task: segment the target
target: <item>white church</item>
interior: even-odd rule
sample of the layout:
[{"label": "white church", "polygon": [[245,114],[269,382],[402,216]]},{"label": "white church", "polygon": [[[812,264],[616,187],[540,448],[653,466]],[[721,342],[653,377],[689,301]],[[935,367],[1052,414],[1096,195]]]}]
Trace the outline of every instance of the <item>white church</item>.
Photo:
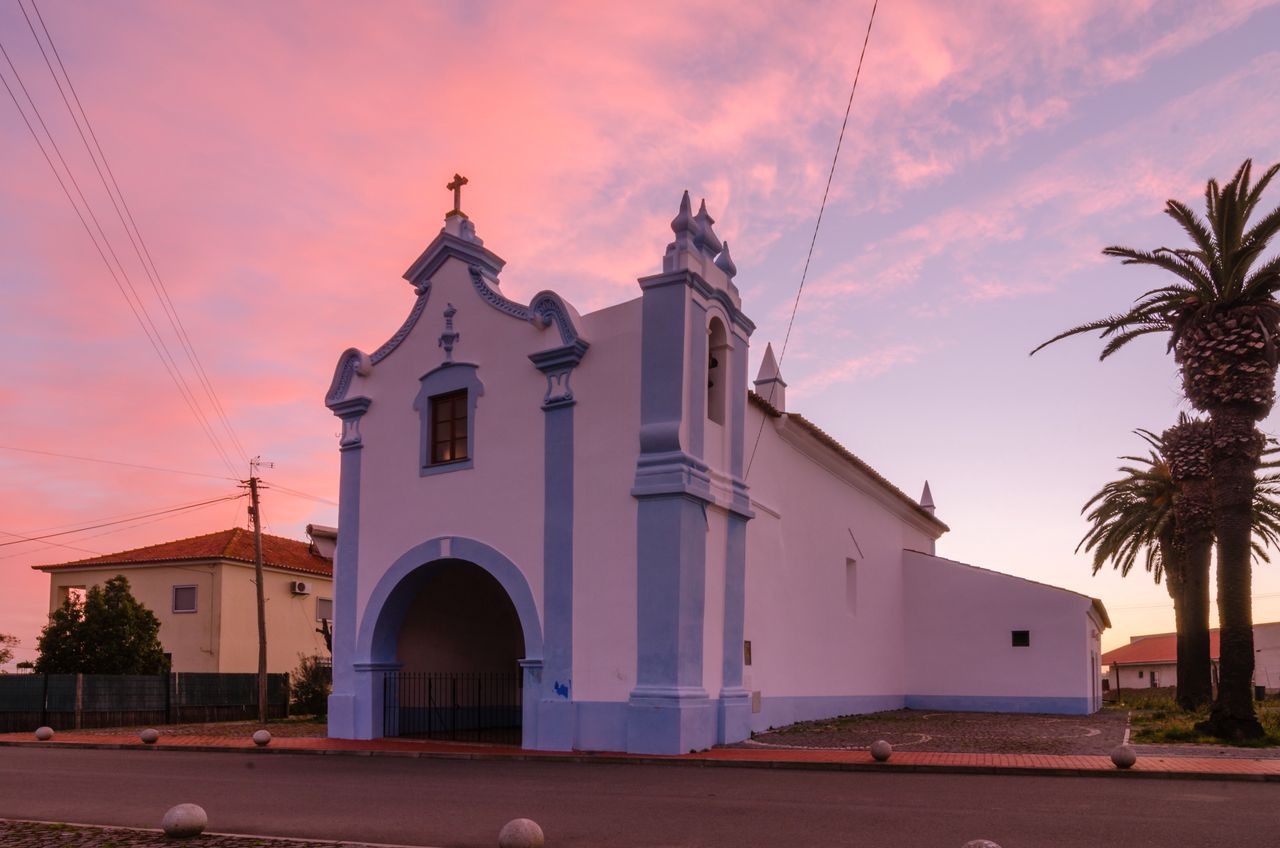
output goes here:
[{"label": "white church", "polygon": [[785,382],[768,347],[753,384],[747,374],[753,326],[734,283],[736,267],[704,207],[695,214],[685,193],[658,273],[639,279],[636,298],[583,316],[552,290],[520,304],[502,292],[503,260],[484,245],[458,202],[462,178],[454,178],[454,205],[438,235],[406,272],[413,302],[403,325],[372,354],[352,347],[340,357],[325,403],[342,422],[330,736],[341,738],[446,734],[504,725],[525,748],[675,754],[748,739],[752,731],[809,719],[900,708],[1086,714],[1100,708],[1100,632],[1111,624],[1100,600],[940,558],[934,544],[945,531],[926,486],[921,501],[912,499],[787,404]]}]

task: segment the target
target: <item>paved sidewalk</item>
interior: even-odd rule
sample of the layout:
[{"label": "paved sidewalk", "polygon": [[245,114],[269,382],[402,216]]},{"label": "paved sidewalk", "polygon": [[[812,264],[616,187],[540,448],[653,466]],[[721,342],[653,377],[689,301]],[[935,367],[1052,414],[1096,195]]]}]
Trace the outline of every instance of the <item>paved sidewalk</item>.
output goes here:
[{"label": "paved sidewalk", "polygon": [[136,735],[59,731],[50,742],[38,742],[28,733],[0,734],[0,746],[179,750],[271,755],[285,754],[371,756],[614,763],[708,767],[795,768],[803,769],[988,774],[1018,774],[1215,779],[1280,781],[1280,760],[1175,756],[1141,756],[1130,770],[1118,770],[1105,755],[996,754],[895,751],[888,763],[876,763],[867,750],[790,749],[771,747],[728,747],[678,756],[629,755],[624,753],[542,752],[503,746],[404,739],[350,740],[310,737],[274,738],[268,747],[256,747],[248,736],[202,735],[165,735],[162,729],[159,744],[143,745]]}]

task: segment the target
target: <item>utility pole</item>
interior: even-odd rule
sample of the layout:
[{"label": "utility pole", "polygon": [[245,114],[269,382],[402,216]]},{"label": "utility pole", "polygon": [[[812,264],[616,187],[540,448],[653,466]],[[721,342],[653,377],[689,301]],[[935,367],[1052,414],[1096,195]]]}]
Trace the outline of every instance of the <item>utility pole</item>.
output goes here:
[{"label": "utility pole", "polygon": [[257,472],[260,466],[272,467],[271,463],[262,463],[259,457],[255,457],[250,464],[251,474],[247,483],[250,491],[251,503],[249,510],[254,532],[255,572],[257,608],[258,642],[258,721],[265,724],[268,717],[267,690],[267,653],[262,544],[259,493]]}]

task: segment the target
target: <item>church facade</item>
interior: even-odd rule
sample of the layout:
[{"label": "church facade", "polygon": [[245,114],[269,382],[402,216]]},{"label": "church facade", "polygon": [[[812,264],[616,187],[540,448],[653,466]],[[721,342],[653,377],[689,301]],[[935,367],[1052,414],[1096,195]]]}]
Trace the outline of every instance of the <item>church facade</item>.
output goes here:
[{"label": "church facade", "polygon": [[583,315],[551,290],[519,303],[501,292],[502,260],[485,246],[456,200],[442,230],[405,274],[414,295],[409,317],[372,355],[352,347],[341,356],[325,402],[342,423],[340,516],[335,561],[334,689],[330,701],[330,736],[370,739],[393,733],[402,690],[388,683],[412,673],[519,673],[519,735],[525,747],[675,754],[743,740],[753,731],[800,720],[905,707],[1084,714],[1100,708],[1099,633],[1110,624],[1100,602],[1082,595],[938,558],[934,543],[946,531],[927,492],[916,502],[787,405],[786,386],[770,349],[749,388],[748,350],[754,328],[734,282],[737,270],[708,213],[682,199],[660,272],[640,279],[636,299]]}]

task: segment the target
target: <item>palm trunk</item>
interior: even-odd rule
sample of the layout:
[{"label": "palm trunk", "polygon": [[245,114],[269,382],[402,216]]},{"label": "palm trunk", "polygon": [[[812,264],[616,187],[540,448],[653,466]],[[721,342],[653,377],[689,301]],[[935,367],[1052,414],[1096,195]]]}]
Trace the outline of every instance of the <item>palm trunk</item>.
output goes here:
[{"label": "palm trunk", "polygon": [[1214,441],[1212,453],[1213,501],[1218,547],[1218,602],[1220,625],[1220,678],[1218,694],[1205,729],[1222,739],[1249,739],[1262,737],[1265,733],[1255,714],[1252,689],[1254,665],[1253,634],[1251,616],[1251,530],[1255,475],[1264,438],[1255,429],[1252,415],[1229,408],[1212,410]]},{"label": "palm trunk", "polygon": [[1182,577],[1183,567],[1181,563],[1175,564],[1171,558],[1171,550],[1173,546],[1168,546],[1163,554],[1165,584],[1174,606],[1176,638],[1176,691],[1175,698],[1179,706],[1185,709],[1191,709],[1184,704],[1184,672],[1185,664],[1188,660],[1185,615],[1186,598],[1184,581]]},{"label": "palm trunk", "polygon": [[1210,602],[1209,575],[1213,545],[1211,537],[1203,544],[1188,548],[1182,584],[1183,600],[1182,622],[1179,628],[1178,689],[1178,703],[1184,710],[1196,710],[1209,705],[1213,701],[1212,672],[1209,625]]}]

